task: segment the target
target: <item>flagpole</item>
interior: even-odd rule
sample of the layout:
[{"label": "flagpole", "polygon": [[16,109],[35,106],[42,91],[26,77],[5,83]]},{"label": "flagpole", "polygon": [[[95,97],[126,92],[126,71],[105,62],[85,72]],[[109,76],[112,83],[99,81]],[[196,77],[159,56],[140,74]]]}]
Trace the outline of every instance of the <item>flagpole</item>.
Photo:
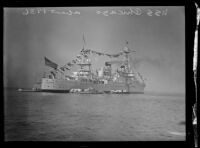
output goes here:
[{"label": "flagpole", "polygon": [[83,50],[84,48],[84,44],[86,47],[86,40],[85,42],[84,32],[83,34]]}]

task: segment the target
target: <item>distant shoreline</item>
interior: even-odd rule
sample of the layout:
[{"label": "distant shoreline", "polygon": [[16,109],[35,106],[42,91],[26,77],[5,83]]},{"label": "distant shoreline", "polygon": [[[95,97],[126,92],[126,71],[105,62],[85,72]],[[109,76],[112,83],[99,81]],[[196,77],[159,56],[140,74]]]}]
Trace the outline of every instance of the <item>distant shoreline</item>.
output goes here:
[{"label": "distant shoreline", "polygon": [[183,92],[159,92],[149,91],[145,91],[144,94],[155,95],[171,95],[184,96],[187,94]]}]

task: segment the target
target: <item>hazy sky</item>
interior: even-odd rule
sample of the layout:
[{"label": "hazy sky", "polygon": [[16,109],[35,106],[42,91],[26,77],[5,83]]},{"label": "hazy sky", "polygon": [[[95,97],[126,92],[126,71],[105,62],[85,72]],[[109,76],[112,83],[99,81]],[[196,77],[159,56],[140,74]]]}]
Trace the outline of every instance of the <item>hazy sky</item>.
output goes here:
[{"label": "hazy sky", "polygon": [[[38,13],[38,8],[33,9],[28,8],[29,14],[25,8],[4,8],[4,74],[5,86],[14,87],[27,87],[32,88],[34,83],[42,73],[45,68],[44,63],[44,56],[45,56],[62,66],[76,57],[83,46],[83,42],[82,37],[84,32],[87,48],[108,53],[117,53],[124,47],[127,39],[130,48],[136,51],[132,56],[134,60],[136,69],[146,78],[146,91],[177,92],[185,92],[185,12],[184,7],[99,7],[69,8],[46,8],[46,14],[43,10]],[[103,57],[93,56],[93,69],[102,67],[105,60],[109,60],[109,58]],[[120,15],[120,10],[130,11],[130,8],[135,12],[131,15]],[[154,13],[158,10],[165,11],[165,15],[158,16]],[[110,14],[106,16],[106,11],[110,12],[114,10],[119,14]],[[77,11],[77,14],[63,14],[70,11],[74,12]],[[149,14],[151,9],[153,13],[151,17]],[[77,70],[76,66],[71,70]],[[105,15],[102,14],[104,11]]]}]

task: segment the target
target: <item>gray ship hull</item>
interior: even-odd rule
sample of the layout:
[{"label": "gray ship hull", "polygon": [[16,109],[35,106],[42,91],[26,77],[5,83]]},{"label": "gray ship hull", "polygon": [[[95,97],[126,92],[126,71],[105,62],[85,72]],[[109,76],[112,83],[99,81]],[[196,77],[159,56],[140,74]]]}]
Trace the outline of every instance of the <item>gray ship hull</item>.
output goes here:
[{"label": "gray ship hull", "polygon": [[83,82],[79,80],[72,80],[54,79],[42,78],[41,82],[35,85],[34,88],[34,89],[39,91],[56,92],[68,92],[72,89],[80,89],[84,90],[85,89],[92,88],[98,91],[99,92],[108,92],[118,90],[123,90],[124,92],[133,93],[144,93],[144,89],[145,85],[144,84],[137,81],[130,83],[132,84],[127,85],[124,83],[115,82],[111,82],[106,84],[101,84],[90,81]]}]

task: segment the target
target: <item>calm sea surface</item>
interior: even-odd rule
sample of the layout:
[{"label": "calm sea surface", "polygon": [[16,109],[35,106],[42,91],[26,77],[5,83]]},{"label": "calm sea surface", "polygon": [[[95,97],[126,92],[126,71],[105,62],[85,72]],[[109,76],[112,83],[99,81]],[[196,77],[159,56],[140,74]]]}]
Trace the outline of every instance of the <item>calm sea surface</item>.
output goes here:
[{"label": "calm sea surface", "polygon": [[15,90],[6,90],[4,96],[4,106],[5,114],[4,118],[5,124],[5,140],[8,141],[120,141],[158,141],[185,140],[185,95],[169,95],[147,94],[74,94],[54,93],[32,92],[18,92]]}]

